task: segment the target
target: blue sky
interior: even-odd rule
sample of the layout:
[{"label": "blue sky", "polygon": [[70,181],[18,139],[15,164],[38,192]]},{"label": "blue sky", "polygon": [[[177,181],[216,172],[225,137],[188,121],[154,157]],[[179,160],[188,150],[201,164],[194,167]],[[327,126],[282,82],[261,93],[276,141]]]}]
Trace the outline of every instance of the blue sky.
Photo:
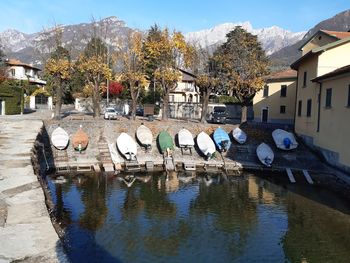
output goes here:
[{"label": "blue sky", "polygon": [[229,0],[179,0],[175,1],[167,0],[104,0],[95,1],[91,0],[15,0],[0,0],[0,32],[11,27],[26,33],[30,33],[38,31],[45,27],[50,27],[56,24],[71,24],[89,22],[93,17],[97,19],[109,16],[115,16],[123,20],[132,28],[147,29],[154,23],[184,32],[184,33],[212,27],[218,24],[226,22],[237,22],[250,21],[254,28],[268,27],[274,25],[296,32],[307,30],[322,20],[329,18],[342,11],[350,9],[350,0],[334,0],[328,1],[304,0],[250,0],[243,1]]}]

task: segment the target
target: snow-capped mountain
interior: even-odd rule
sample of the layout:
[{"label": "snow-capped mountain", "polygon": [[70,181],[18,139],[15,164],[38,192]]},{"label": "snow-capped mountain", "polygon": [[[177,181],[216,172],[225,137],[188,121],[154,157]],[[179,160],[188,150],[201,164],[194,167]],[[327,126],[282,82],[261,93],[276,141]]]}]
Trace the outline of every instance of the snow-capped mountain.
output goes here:
[{"label": "snow-capped mountain", "polygon": [[189,41],[193,43],[197,43],[203,46],[210,46],[217,45],[223,43],[226,39],[226,34],[234,29],[235,27],[240,26],[244,29],[253,34],[258,36],[258,39],[261,43],[263,48],[268,56],[275,52],[285,47],[293,44],[302,39],[306,32],[298,32],[294,33],[292,32],[276,26],[268,27],[270,28],[254,29],[250,22],[240,22],[238,23],[227,23],[221,24],[209,29],[201,30],[196,32],[192,32],[185,34],[185,38]]}]

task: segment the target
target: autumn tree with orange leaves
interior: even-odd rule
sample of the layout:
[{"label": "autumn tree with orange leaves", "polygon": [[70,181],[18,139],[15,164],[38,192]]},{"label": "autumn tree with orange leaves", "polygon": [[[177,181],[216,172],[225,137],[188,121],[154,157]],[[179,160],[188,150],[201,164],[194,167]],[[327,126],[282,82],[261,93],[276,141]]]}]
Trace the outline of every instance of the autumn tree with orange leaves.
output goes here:
[{"label": "autumn tree with orange leaves", "polygon": [[[145,59],[146,64],[149,63],[154,65],[155,70],[153,75],[156,82],[161,86],[163,103],[162,112],[162,120],[167,120],[168,116],[169,100],[169,94],[176,89],[179,80],[181,75],[178,69],[181,68],[186,68],[190,67],[193,61],[193,57],[195,52],[195,48],[186,42],[181,32],[175,31],[170,34],[168,29],[166,28],[163,30],[159,30],[156,38],[148,37],[146,40],[144,45]],[[154,64],[155,60],[157,64]]]}]

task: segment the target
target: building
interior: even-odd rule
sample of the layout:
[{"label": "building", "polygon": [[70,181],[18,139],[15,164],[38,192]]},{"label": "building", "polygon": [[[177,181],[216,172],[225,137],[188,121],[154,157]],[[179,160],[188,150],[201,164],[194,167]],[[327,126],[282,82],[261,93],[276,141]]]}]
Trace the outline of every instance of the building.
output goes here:
[{"label": "building", "polygon": [[19,113],[19,111],[22,111],[20,104],[27,102],[30,109],[44,108],[45,109],[52,109],[52,99],[45,90],[46,81],[40,79],[39,75],[40,69],[29,64],[27,64],[15,59],[7,59],[5,62],[6,65],[7,77],[9,79],[21,81],[28,81],[32,85],[36,85],[38,89],[33,96],[28,97],[28,100],[23,98],[27,96],[19,87],[24,87],[25,83],[18,83],[14,90],[10,85],[6,88],[6,92],[4,91],[0,93],[0,115],[15,114]]},{"label": "building", "polygon": [[350,130],[350,111],[348,107],[349,86],[350,84],[348,64],[350,64],[349,56],[350,52],[350,32],[337,32],[320,30],[311,37],[300,49],[303,56],[292,64],[291,68],[298,71],[296,98],[295,131],[308,145],[320,151],[327,161],[331,164],[350,172],[350,155],[349,142],[347,135]]},{"label": "building", "polygon": [[169,102],[188,103],[199,103],[200,101],[200,96],[199,92],[197,92],[195,85],[195,81],[196,77],[195,75],[184,70],[179,69],[181,76],[177,84],[177,86],[175,90],[170,92],[169,98]]},{"label": "building", "polygon": [[257,122],[273,123],[288,124],[294,124],[295,106],[296,86],[297,76],[297,72],[294,70],[285,70],[283,71],[275,72],[271,74],[265,78],[266,84],[262,90],[258,91],[254,97],[253,101],[254,121]]},{"label": "building", "polygon": [[6,62],[8,72],[8,76],[10,79],[23,80],[29,81],[31,84],[36,85],[39,87],[42,87],[46,85],[46,81],[40,79],[38,73],[42,70],[38,68],[33,66],[34,65],[27,64],[15,59],[7,59]]},{"label": "building", "polygon": [[169,118],[178,118],[191,119],[196,118],[196,119],[200,118],[201,110],[200,98],[200,94],[197,90],[195,84],[196,76],[193,74],[181,69],[179,69],[181,76],[177,84],[176,89],[170,92],[169,97]]}]

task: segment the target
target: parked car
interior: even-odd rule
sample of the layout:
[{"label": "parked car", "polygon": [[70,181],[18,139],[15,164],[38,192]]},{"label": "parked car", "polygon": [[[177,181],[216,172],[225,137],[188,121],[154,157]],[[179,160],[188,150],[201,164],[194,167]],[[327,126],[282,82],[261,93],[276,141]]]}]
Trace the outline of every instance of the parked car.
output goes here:
[{"label": "parked car", "polygon": [[210,117],[211,122],[214,123],[220,123],[225,124],[226,122],[227,115],[226,108],[225,106],[216,106],[213,108],[213,112],[211,112]]},{"label": "parked car", "polygon": [[111,107],[107,107],[105,110],[104,115],[104,119],[118,119],[119,115],[118,111],[115,108]]}]

